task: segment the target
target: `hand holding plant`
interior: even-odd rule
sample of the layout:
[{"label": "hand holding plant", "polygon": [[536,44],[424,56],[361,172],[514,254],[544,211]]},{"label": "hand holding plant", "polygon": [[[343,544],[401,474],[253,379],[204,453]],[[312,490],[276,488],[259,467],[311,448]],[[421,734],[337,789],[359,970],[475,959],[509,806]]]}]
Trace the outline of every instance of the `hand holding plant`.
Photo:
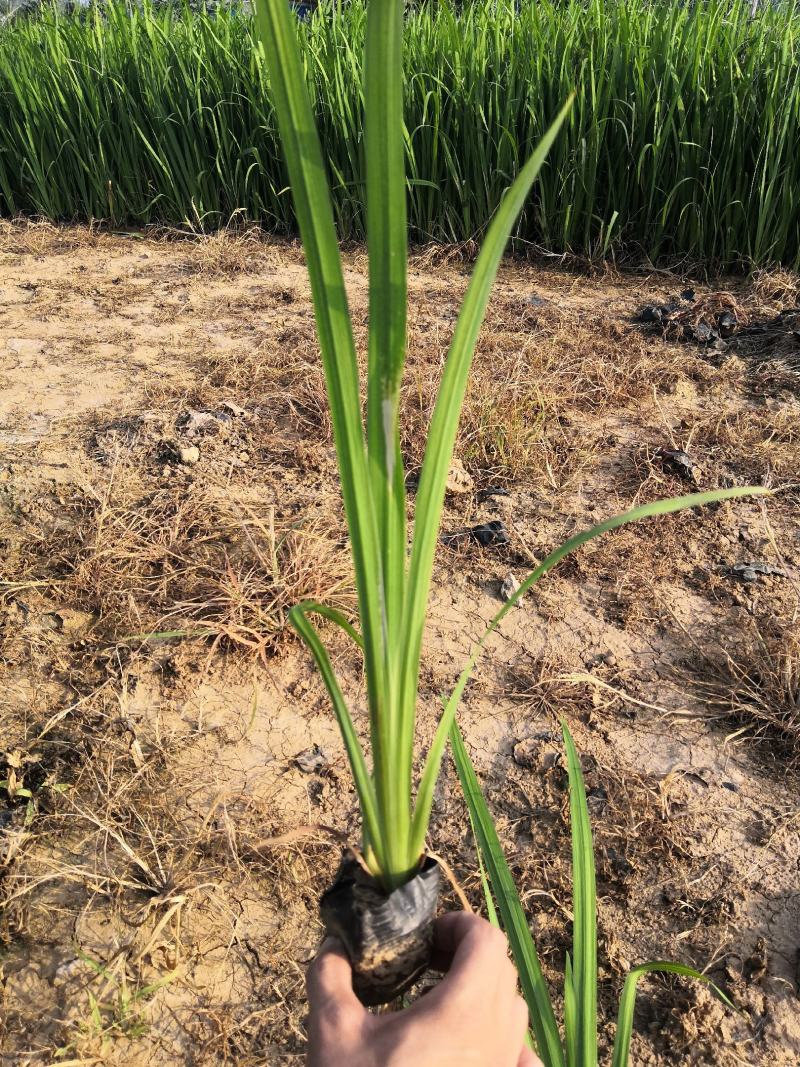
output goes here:
[{"label": "hand holding plant", "polygon": [[[369,328],[366,425],[362,422],[360,376],[335,230],[330,194],[292,15],[286,0],[256,0],[257,23],[266,56],[285,159],[308,266],[358,594],[359,629],[331,608],[308,601],[291,610],[290,619],[316,659],[334,708],[352,770],[363,822],[360,852],[345,861],[336,884],[323,896],[322,911],[328,930],[343,940],[353,967],[354,986],[365,1004],[387,1003],[403,992],[425,968],[431,952],[439,870],[425,849],[436,781],[455,712],[485,638],[481,639],[446,703],[414,790],[416,716],[420,665],[428,597],[447,481],[472,359],[495,275],[513,227],[569,109],[568,101],[510,186],[487,232],[456,324],[431,421],[416,496],[414,530],[408,547],[405,479],[399,434],[400,389],[406,355],[407,245],[402,49],[404,10],[403,0],[370,0],[367,17],[364,75],[364,129],[369,267]],[[316,613],[339,625],[362,652],[369,714],[370,764],[325,647],[308,616]],[[752,492],[737,488],[643,505],[571,538],[540,564],[491,622],[488,634],[520,598],[566,555],[589,540],[627,522]]]},{"label": "hand holding plant", "polygon": [[464,1067],[542,1067],[525,1042],[529,1014],[524,1001],[517,993],[517,974],[508,956],[508,943],[504,935],[482,918],[465,912],[448,913],[436,922],[434,942],[434,966],[446,972],[444,979],[429,993],[401,1012],[376,1016],[368,1014],[353,992],[351,966],[343,953],[328,943],[310,970],[308,980],[310,1010],[308,1067]]}]

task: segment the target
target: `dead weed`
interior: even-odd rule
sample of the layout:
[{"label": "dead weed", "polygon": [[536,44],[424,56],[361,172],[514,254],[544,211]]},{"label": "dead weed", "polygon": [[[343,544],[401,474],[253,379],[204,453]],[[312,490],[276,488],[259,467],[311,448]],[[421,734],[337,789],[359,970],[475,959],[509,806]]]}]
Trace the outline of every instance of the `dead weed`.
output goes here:
[{"label": "dead weed", "polygon": [[40,519],[28,538],[26,579],[57,582],[61,597],[92,616],[94,637],[113,643],[139,641],[156,632],[175,636],[200,637],[262,653],[284,630],[288,610],[301,599],[319,599],[349,609],[353,604],[350,570],[340,538],[330,526],[335,516],[322,512],[319,518],[278,519],[276,504],[235,492],[228,486],[175,476],[160,484],[121,462],[112,467],[104,485],[85,485],[63,499],[57,522]]}]

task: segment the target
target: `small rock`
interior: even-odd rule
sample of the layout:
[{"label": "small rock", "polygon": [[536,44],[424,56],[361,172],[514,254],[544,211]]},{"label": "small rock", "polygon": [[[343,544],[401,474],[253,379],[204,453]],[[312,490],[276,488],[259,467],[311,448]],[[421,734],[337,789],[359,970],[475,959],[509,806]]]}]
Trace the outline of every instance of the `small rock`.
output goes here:
[{"label": "small rock", "polygon": [[176,427],[189,437],[217,433],[222,429],[222,422],[213,414],[209,412],[201,412],[190,409],[176,419]]},{"label": "small rock", "polygon": [[178,458],[180,463],[186,465],[192,465],[197,463],[200,458],[200,451],[198,447],[194,445],[179,445],[177,451]]},{"label": "small rock", "polygon": [[[507,603],[520,588],[520,583],[512,573],[509,573],[503,581],[500,588],[500,594],[503,601]],[[516,602],[519,607],[521,604],[521,600]]]},{"label": "small rock", "polygon": [[475,540],[483,547],[493,547],[510,543],[510,538],[504,523],[500,520],[492,520],[486,523],[470,528],[458,530],[451,533],[443,533],[441,537],[442,543],[448,546],[455,547],[467,540]]},{"label": "small rock", "polygon": [[601,785],[587,790],[586,794],[587,804],[591,817],[594,819],[601,817],[606,809],[608,797],[606,791]]},{"label": "small rock", "polygon": [[663,465],[686,480],[696,483],[697,479],[694,472],[694,463],[686,452],[682,450],[662,447],[656,450],[655,457],[662,461]]},{"label": "small rock", "polygon": [[742,563],[731,566],[730,572],[733,576],[744,582],[750,583],[758,581],[759,576],[770,576],[782,578],[788,578],[787,573],[783,570],[770,564],[761,562],[754,562],[750,563]]},{"label": "small rock", "polygon": [[469,532],[470,536],[474,538],[482,547],[494,547],[509,544],[510,538],[507,530],[502,520],[491,520],[489,522],[475,526]]},{"label": "small rock", "polygon": [[560,751],[548,750],[543,753],[541,757],[541,765],[544,770],[548,770],[557,767],[560,763],[562,758]]},{"label": "small rock", "polygon": [[309,774],[315,773],[319,773],[329,765],[330,761],[328,754],[319,746],[315,744],[312,748],[305,751],[297,756],[294,761],[297,767],[302,771]]},{"label": "small rock", "polygon": [[732,336],[738,325],[738,320],[735,314],[730,311],[724,311],[717,317],[717,323],[721,337],[725,338]]},{"label": "small rock", "polygon": [[717,332],[705,322],[700,322],[690,330],[696,342],[703,344],[707,344],[715,340],[718,336]]},{"label": "small rock", "polygon": [[455,494],[463,494],[471,492],[474,487],[474,481],[470,474],[468,473],[459,459],[453,458],[452,462],[449,469],[446,487],[448,492]]},{"label": "small rock", "polygon": [[759,981],[766,973],[768,961],[765,938],[759,937],[756,942],[753,952],[744,962],[744,973],[748,981],[755,982]]},{"label": "small rock", "polygon": [[681,299],[687,302],[694,302],[696,299],[696,292],[694,288],[689,287],[684,289],[680,294]]},{"label": "small rock", "polygon": [[49,612],[42,615],[40,619],[40,624],[43,629],[58,632],[62,632],[64,628],[64,621],[61,615],[56,612]]},{"label": "small rock", "polygon": [[599,658],[601,662],[610,667],[616,666],[617,662],[617,656],[611,651],[601,654]]},{"label": "small rock", "polygon": [[247,451],[243,451],[239,453],[238,457],[241,462],[245,464],[249,464],[251,458],[249,453]]}]

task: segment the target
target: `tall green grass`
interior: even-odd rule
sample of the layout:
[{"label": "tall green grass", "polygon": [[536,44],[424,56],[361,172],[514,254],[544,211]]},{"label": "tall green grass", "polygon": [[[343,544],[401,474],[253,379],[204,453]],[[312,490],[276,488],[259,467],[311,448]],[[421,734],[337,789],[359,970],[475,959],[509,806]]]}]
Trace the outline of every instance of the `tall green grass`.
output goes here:
[{"label": "tall green grass", "polygon": [[[781,262],[800,267],[800,9],[788,0],[765,3],[752,18],[749,0],[520,0],[476,0],[460,7],[438,0],[409,11],[404,39],[406,143],[410,233],[412,240],[462,241],[482,236],[505,191],[544,133],[545,121],[575,89],[577,101],[512,235],[554,251],[598,255],[617,244],[660,258],[683,256],[720,264]],[[114,3],[73,17],[51,11],[11,20],[0,31],[0,214],[33,213],[55,218],[96,218],[129,224],[156,222],[212,228],[237,215],[281,232],[296,227],[266,74],[249,15],[234,6],[199,14],[180,8]],[[365,234],[361,67],[366,16],[365,0],[335,6],[332,1],[300,28],[304,61],[333,190],[335,221],[341,238],[361,238]]]}]

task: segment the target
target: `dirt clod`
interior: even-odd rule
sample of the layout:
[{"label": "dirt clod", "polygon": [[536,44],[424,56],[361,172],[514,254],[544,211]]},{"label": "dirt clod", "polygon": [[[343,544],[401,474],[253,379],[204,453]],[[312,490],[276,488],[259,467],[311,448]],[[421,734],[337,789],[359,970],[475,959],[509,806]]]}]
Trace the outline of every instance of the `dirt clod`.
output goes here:
[{"label": "dirt clod", "polygon": [[305,751],[297,755],[294,761],[300,770],[308,774],[317,774],[324,770],[330,763],[330,757],[324,749],[315,744],[312,748]]},{"label": "dirt clod", "polygon": [[513,573],[509,573],[503,580],[500,587],[500,591],[501,599],[506,602],[520,589],[520,583],[516,578]]},{"label": "dirt clod", "polygon": [[770,564],[761,562],[752,562],[734,564],[730,569],[731,574],[742,581],[748,583],[757,582],[760,576],[770,576],[782,578],[788,578],[787,572],[780,568]]},{"label": "dirt clod", "polygon": [[656,458],[661,461],[666,468],[672,471],[687,481],[696,482],[695,465],[690,456],[684,450],[659,446],[655,454]]},{"label": "dirt clod", "polygon": [[505,545],[510,543],[510,537],[503,520],[493,520],[470,528],[469,535],[483,547],[492,547]]}]

